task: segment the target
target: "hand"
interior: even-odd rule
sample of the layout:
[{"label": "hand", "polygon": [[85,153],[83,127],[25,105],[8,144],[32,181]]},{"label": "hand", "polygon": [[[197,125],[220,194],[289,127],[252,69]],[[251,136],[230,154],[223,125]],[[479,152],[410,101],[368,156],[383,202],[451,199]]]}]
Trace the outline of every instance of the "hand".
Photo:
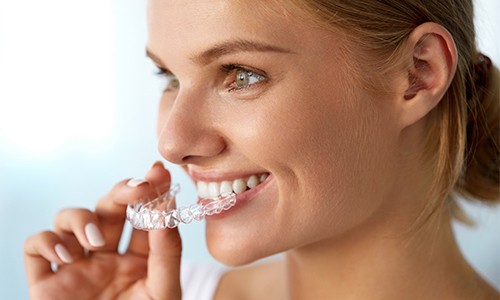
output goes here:
[{"label": "hand", "polygon": [[[78,208],[64,209],[55,218],[55,230],[42,232],[27,239],[25,243],[25,262],[31,299],[181,299],[180,277],[180,263],[182,244],[177,228],[158,231],[145,231],[133,230],[130,242],[126,253],[120,255],[117,251],[125,219],[126,204],[146,199],[152,199],[160,192],[165,192],[170,182],[170,174],[159,161],[148,171],[145,182],[125,180],[119,183],[104,197],[99,201],[94,211]],[[52,271],[51,262],[57,263],[57,271]]]}]

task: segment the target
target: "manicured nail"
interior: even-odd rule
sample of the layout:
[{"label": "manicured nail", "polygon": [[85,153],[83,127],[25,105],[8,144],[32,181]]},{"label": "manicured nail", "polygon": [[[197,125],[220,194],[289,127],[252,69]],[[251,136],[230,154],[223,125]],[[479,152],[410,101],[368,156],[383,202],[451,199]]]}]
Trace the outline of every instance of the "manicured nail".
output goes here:
[{"label": "manicured nail", "polygon": [[85,232],[88,242],[94,247],[99,247],[104,246],[105,242],[105,241],[102,234],[96,225],[92,223],[90,223],[85,226]]},{"label": "manicured nail", "polygon": [[138,186],[143,184],[147,182],[147,180],[142,179],[138,179],[132,178],[134,179],[130,179],[127,183],[127,186],[132,187],[138,187]]},{"label": "manicured nail", "polygon": [[73,259],[71,255],[64,245],[60,244],[56,244],[54,248],[55,251],[58,256],[63,262],[68,264],[73,262]]},{"label": "manicured nail", "polygon": [[151,169],[152,168],[160,166],[163,168],[164,168],[164,166],[163,162],[159,161],[157,161],[152,165]]}]

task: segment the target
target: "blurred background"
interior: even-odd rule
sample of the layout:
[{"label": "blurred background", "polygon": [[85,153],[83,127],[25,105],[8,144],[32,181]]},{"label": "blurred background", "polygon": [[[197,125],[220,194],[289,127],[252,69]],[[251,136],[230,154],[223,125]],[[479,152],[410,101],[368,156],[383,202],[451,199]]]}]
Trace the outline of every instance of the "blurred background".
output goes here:
[{"label": "blurred background", "polygon": [[[128,177],[142,177],[154,161],[161,159],[156,149],[155,130],[156,109],[162,88],[162,81],[154,75],[155,67],[145,58],[146,29],[145,0],[43,0],[0,0],[0,299],[29,299],[22,256],[24,240],[34,233],[51,228],[55,214],[63,207],[74,206],[93,207],[96,201],[118,181]],[[466,256],[476,269],[498,288],[500,287],[500,209],[465,203],[466,211],[479,223],[474,229],[454,223],[458,241]],[[476,0],[476,15],[479,48],[500,65],[500,2],[496,0]],[[184,260],[214,262],[205,249],[203,223],[180,227],[184,245]],[[179,205],[183,205],[182,199],[193,199],[196,194],[192,184],[179,168],[171,167],[174,180],[183,187]]]}]

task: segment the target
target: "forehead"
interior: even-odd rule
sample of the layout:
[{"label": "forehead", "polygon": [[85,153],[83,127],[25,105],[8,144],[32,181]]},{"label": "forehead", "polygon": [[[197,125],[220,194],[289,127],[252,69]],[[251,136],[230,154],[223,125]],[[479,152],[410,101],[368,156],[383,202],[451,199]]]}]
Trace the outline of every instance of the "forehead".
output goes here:
[{"label": "forehead", "polygon": [[213,44],[236,39],[270,43],[279,47],[296,49],[317,46],[313,41],[320,35],[323,39],[326,33],[300,21],[290,11],[262,1],[216,0],[191,0],[187,1],[177,0],[150,0],[148,7],[148,30],[149,36],[148,47],[155,52],[168,57],[169,61],[173,60],[177,61],[201,51]]},{"label": "forehead", "polygon": [[[166,34],[170,34],[176,31],[182,30],[191,32],[196,31],[201,33],[216,30],[218,34],[228,34],[238,29],[245,31],[259,28],[264,29],[268,25],[274,23],[277,25],[283,21],[275,10],[271,10],[269,5],[258,4],[260,1],[218,0],[191,0],[187,1],[179,0],[150,0],[148,7],[148,17],[150,30],[158,31],[163,29]],[[276,20],[269,20],[270,17]]]}]

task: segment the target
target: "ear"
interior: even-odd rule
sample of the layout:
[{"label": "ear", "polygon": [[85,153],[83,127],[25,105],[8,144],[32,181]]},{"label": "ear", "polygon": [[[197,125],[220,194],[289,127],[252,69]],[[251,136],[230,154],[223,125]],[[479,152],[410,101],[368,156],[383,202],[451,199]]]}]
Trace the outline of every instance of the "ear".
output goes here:
[{"label": "ear", "polygon": [[455,74],[457,61],[457,52],[455,43],[450,33],[441,25],[434,23],[425,23],[420,25],[411,32],[407,41],[408,51],[406,52],[404,65],[408,68],[403,74],[404,78],[400,82],[404,82],[404,87],[398,95],[397,103],[399,112],[399,122],[402,128],[412,125],[425,116],[441,101],[452,81]]}]

